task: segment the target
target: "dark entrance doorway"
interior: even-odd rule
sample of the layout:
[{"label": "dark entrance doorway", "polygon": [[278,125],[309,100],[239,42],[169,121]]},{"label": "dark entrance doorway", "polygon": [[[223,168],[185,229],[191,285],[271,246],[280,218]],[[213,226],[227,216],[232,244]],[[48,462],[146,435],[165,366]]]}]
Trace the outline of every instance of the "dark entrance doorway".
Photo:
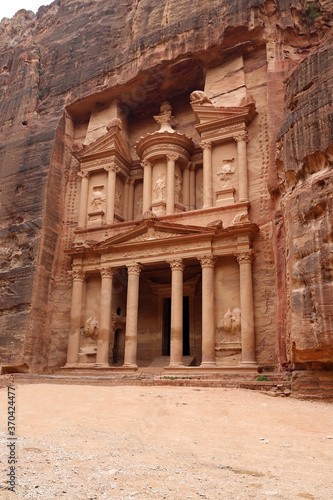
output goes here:
[{"label": "dark entrance doorway", "polygon": [[[163,320],[162,343],[162,356],[170,356],[170,342],[171,320],[171,298],[165,298],[163,301]],[[185,296],[183,299],[183,355],[186,356],[190,355],[190,346],[189,323],[189,297]]]}]

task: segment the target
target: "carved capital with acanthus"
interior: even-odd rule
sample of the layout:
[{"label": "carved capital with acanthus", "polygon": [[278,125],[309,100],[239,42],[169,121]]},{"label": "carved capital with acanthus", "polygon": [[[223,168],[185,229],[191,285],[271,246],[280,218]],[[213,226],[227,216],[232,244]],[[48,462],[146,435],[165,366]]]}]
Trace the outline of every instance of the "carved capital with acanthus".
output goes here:
[{"label": "carved capital with acanthus", "polygon": [[174,161],[174,162],[178,160],[179,159],[179,155],[172,153],[170,153],[166,155],[167,160],[170,161]]},{"label": "carved capital with acanthus", "polygon": [[196,258],[200,261],[201,265],[202,268],[206,267],[210,267],[214,268],[215,260],[215,256],[212,254],[209,255],[199,256]]},{"label": "carved capital with acanthus", "polygon": [[246,141],[244,142],[249,143],[249,139],[247,131],[242,131],[244,132],[240,132],[234,135],[233,134],[233,139],[237,142],[242,141]]},{"label": "carved capital with acanthus", "polygon": [[80,171],[76,174],[79,174],[77,175],[83,179],[84,178],[85,178],[89,179],[90,175],[90,172],[88,171]]},{"label": "carved capital with acanthus", "polygon": [[75,269],[69,272],[69,273],[71,276],[73,281],[79,281],[84,282],[85,278],[85,274],[83,270],[81,269]]},{"label": "carved capital with acanthus", "polygon": [[183,261],[180,257],[179,259],[173,259],[167,262],[171,265],[170,266],[172,271],[176,270],[179,271],[183,271],[184,269]]},{"label": "carved capital with acanthus", "polygon": [[254,251],[251,249],[247,250],[242,250],[234,254],[236,257],[239,264],[246,263],[252,263],[254,259]]},{"label": "carved capital with acanthus", "polygon": [[113,268],[109,267],[102,267],[100,270],[101,278],[109,278],[113,279],[114,275],[114,271]]},{"label": "carved capital with acanthus", "polygon": [[128,275],[135,275],[140,276],[141,268],[141,267],[139,263],[134,262],[134,263],[129,264],[126,266],[127,268]]},{"label": "carved capital with acanthus", "polygon": [[151,168],[152,167],[152,163],[149,160],[145,159],[143,160],[142,160],[140,164],[141,164],[142,168],[149,167]]},{"label": "carved capital with acanthus", "polygon": [[212,143],[209,141],[204,141],[199,144],[201,148],[203,151],[206,150],[211,150],[212,148]]},{"label": "carved capital with acanthus", "polygon": [[106,166],[105,165],[104,170],[107,172],[113,172],[118,173],[120,172],[120,168],[114,164]]}]

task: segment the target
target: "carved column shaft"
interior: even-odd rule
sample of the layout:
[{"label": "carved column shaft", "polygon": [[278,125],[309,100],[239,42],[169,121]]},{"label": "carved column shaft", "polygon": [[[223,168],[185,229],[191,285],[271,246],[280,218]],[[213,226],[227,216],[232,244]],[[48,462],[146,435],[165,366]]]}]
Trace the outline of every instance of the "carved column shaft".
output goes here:
[{"label": "carved column shaft", "polygon": [[183,172],[183,203],[187,212],[190,208],[190,164],[187,164],[184,169]]},{"label": "carved column shaft", "polygon": [[175,164],[178,157],[179,156],[171,154],[167,156],[167,185],[166,210],[166,214],[174,214],[175,192]]},{"label": "carved column shaft", "polygon": [[189,189],[190,191],[190,210],[194,210],[196,206],[195,198],[196,194],[196,177],[195,166],[193,165],[191,165],[190,170],[190,181],[189,179],[190,185]]},{"label": "carved column shaft", "polygon": [[248,192],[248,179],[247,156],[247,137],[245,133],[234,138],[237,142],[237,155],[238,163],[239,185],[239,201],[246,201],[249,199]]},{"label": "carved column shaft", "polygon": [[240,291],[241,313],[241,333],[242,355],[242,363],[251,364],[256,363],[255,348],[254,314],[253,299],[252,272],[252,263],[253,257],[251,251],[237,253],[237,259],[239,263],[240,271]]},{"label": "carved column shaft", "polygon": [[152,166],[150,162],[145,160],[142,164],[142,165],[144,169],[143,190],[143,214],[146,212],[151,210],[152,196]]},{"label": "carved column shaft", "polygon": [[128,205],[128,220],[133,220],[134,216],[134,181],[135,180],[131,179],[129,185]]},{"label": "carved column shaft", "polygon": [[117,166],[112,166],[107,168],[108,176],[107,192],[106,203],[106,224],[114,224],[115,200],[116,177],[117,170]]},{"label": "carved column shaft", "polygon": [[96,364],[104,366],[108,366],[109,350],[110,329],[111,315],[112,284],[113,282],[113,271],[109,268],[103,268],[101,271],[101,285],[100,302],[99,325],[99,331],[97,343],[97,351]]},{"label": "carved column shaft", "polygon": [[82,307],[82,300],[84,280],[84,274],[82,270],[74,270],[72,273],[73,282],[72,295],[71,307],[70,322],[70,327],[68,343],[67,358],[67,365],[70,365],[78,363],[79,356],[80,340],[81,315]]},{"label": "carved column shaft", "polygon": [[129,200],[129,183],[130,183],[129,179],[126,179],[124,186],[123,199],[123,217],[126,222],[128,219]]},{"label": "carved column shaft", "polygon": [[215,366],[215,308],[214,285],[214,256],[210,255],[199,259],[201,263],[202,271],[202,361],[201,366]]},{"label": "carved column shaft", "polygon": [[78,227],[82,228],[86,227],[87,211],[88,200],[89,180],[89,173],[87,172],[80,172],[79,174],[82,180],[81,181],[81,189],[79,209],[78,226]]},{"label": "carved column shaft", "polygon": [[213,203],[212,168],[212,148],[211,143],[207,142],[201,144],[203,151],[203,208],[208,208],[212,207]]},{"label": "carved column shaft", "polygon": [[182,264],[182,259],[176,259],[170,262],[172,273],[171,300],[171,328],[170,359],[170,366],[178,366],[183,364],[183,271],[184,267]]},{"label": "carved column shaft", "polygon": [[125,344],[124,367],[137,368],[137,364],[136,360],[137,354],[137,335],[138,313],[139,289],[140,265],[136,263],[127,266],[128,272],[127,300]]}]

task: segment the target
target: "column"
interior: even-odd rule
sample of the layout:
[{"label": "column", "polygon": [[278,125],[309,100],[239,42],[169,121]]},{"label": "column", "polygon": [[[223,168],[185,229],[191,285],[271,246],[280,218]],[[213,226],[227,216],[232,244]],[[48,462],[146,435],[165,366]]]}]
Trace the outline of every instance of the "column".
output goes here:
[{"label": "column", "polygon": [[254,317],[253,300],[252,275],[252,271],[253,251],[249,250],[237,252],[236,256],[239,264],[240,272],[240,295],[241,317],[241,334],[242,356],[242,364],[247,364],[256,365],[255,346]]},{"label": "column", "polygon": [[134,216],[134,179],[130,179],[129,184],[128,206],[128,220],[133,220]]},{"label": "column", "polygon": [[111,165],[105,168],[108,173],[107,191],[106,204],[106,224],[114,224],[115,199],[116,179],[116,175],[119,169],[116,165]]},{"label": "column", "polygon": [[78,228],[82,228],[86,227],[87,211],[88,200],[89,180],[90,175],[89,172],[84,172],[82,171],[77,174],[81,177],[81,189],[79,209]]},{"label": "column", "polygon": [[152,196],[152,165],[150,161],[146,160],[144,160],[141,164],[144,170],[143,189],[143,214],[146,212],[151,210]]},{"label": "column", "polygon": [[105,366],[109,367],[108,357],[109,359],[109,345],[110,333],[111,311],[112,285],[114,275],[111,268],[103,268],[100,270],[101,278],[100,309],[99,316],[99,330],[97,344],[97,350],[96,365],[103,367]]},{"label": "column", "polygon": [[213,206],[213,201],[212,178],[212,143],[207,141],[200,144],[200,145],[203,150],[203,208],[209,208]]},{"label": "column", "polygon": [[66,367],[78,363],[79,356],[80,340],[81,317],[82,305],[82,299],[84,279],[84,273],[81,268],[77,270],[73,270],[71,273],[73,281],[72,296],[70,320],[70,326],[68,344],[67,356],[67,360]]},{"label": "column", "polygon": [[196,174],[195,169],[195,165],[191,164],[190,169],[190,210],[195,210],[196,206],[196,181],[195,183],[196,177],[195,179]]},{"label": "column", "polygon": [[127,294],[126,330],[125,335],[125,348],[124,363],[123,367],[137,368],[136,358],[137,354],[137,334],[138,312],[139,288],[140,267],[138,263],[134,263],[127,266],[128,275]]},{"label": "column", "polygon": [[185,209],[187,212],[190,208],[190,169],[191,163],[189,162],[185,167],[183,171],[183,203],[185,207]]},{"label": "column", "polygon": [[175,192],[175,163],[179,156],[174,154],[167,154],[167,184],[166,189],[167,187],[166,208],[166,214],[174,214]]},{"label": "column", "polygon": [[170,367],[180,366],[183,365],[183,271],[184,267],[182,263],[182,259],[175,259],[170,261],[170,265],[172,273],[171,298],[171,332],[170,339],[171,337],[170,348]]},{"label": "column", "polygon": [[239,186],[239,201],[248,201],[249,198],[248,193],[248,180],[247,157],[247,147],[248,137],[246,132],[238,134],[234,137],[237,143],[237,160],[238,164]]},{"label": "column", "polygon": [[202,360],[201,367],[213,367],[216,365],[215,360],[215,309],[214,286],[214,255],[210,255],[199,258],[202,269]]},{"label": "column", "polygon": [[130,179],[128,178],[126,178],[124,186],[123,199],[123,215],[124,221],[127,221],[128,219],[129,199],[129,189]]}]

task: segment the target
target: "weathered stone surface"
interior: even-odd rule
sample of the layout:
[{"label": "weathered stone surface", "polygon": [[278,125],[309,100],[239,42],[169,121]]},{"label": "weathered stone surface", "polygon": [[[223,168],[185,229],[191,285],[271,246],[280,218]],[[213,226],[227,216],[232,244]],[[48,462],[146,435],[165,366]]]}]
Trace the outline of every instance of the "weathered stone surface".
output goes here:
[{"label": "weathered stone surface", "polygon": [[[206,70],[238,58],[236,74],[230,70],[218,87],[226,93],[221,100],[241,100],[244,84],[255,98],[259,115],[253,124],[250,163],[252,205],[251,215],[261,228],[255,244],[257,256],[254,266],[254,294],[257,305],[257,358],[260,365],[270,367],[315,360],[329,361],[331,328],[329,252],[332,244],[330,214],[332,139],[329,120],[331,68],[330,60],[331,42],[329,36],[322,38],[332,23],[330,2],[320,1],[319,17],[311,21],[302,0],[262,0],[161,2],[148,0],[96,1],[55,0],[50,6],[41,8],[37,14],[20,10],[13,19],[0,22],[0,213],[2,242],[0,248],[1,323],[0,336],[1,362],[16,364],[27,362],[35,371],[62,365],[66,358],[71,292],[71,283],[67,274],[71,260],[64,252],[73,241],[78,211],[78,163],[72,156],[73,142],[84,143],[90,114],[98,113],[117,94],[124,115],[147,117],[157,113],[162,100],[172,97],[175,101],[203,85]],[[286,91],[287,110],[283,121],[284,78],[307,55],[288,80]],[[279,129],[279,147],[283,146],[276,166],[276,135]],[[181,124],[180,132],[187,134],[195,122]],[[281,217],[273,218],[276,208],[281,209]],[[275,207],[267,187],[276,198]],[[315,203],[309,203],[309,192],[313,195]],[[276,303],[277,287],[279,292],[279,308]]]},{"label": "weathered stone surface", "polygon": [[333,79],[333,37],[331,32],[322,42],[318,50],[309,56],[295,69],[286,81],[286,104],[285,121],[279,133],[278,152],[277,160],[280,186],[283,222],[280,218],[278,237],[281,245],[282,232],[285,240],[278,252],[280,274],[284,274],[279,285],[280,307],[288,312],[285,319],[283,337],[287,340],[286,345],[289,360],[299,366],[309,366],[314,363],[332,364],[333,344],[333,287],[332,252],[333,248],[332,211],[333,204],[332,191],[333,174],[331,153],[333,141],[332,109],[333,95],[331,83]]}]

